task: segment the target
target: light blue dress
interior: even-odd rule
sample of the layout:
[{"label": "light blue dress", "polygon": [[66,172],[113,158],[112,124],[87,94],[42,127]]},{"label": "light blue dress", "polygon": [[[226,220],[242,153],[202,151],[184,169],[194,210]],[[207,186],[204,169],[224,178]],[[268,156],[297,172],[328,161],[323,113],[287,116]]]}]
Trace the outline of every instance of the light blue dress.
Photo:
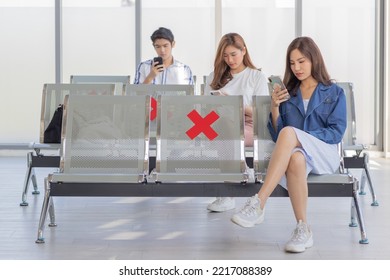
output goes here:
[{"label": "light blue dress", "polygon": [[[301,152],[304,156],[306,160],[306,174],[332,174],[338,171],[340,164],[340,156],[338,146],[346,127],[346,106],[344,93],[335,85],[330,86],[326,91],[326,86],[320,84],[316,89],[312,97],[312,101],[302,99],[299,89],[297,95],[291,99],[300,99],[302,102],[292,101],[296,104],[304,104],[302,108],[298,108],[302,115],[303,126],[307,127],[308,112],[314,117],[319,113],[324,120],[330,123],[328,127],[320,123],[311,126],[319,128],[324,127],[322,132],[321,129],[313,130],[308,129],[308,132],[294,126],[288,125],[294,129],[298,140],[301,144],[302,148],[295,148],[292,152]],[[297,117],[298,113],[293,110],[290,104],[283,109],[280,113],[286,115],[292,113]],[[279,183],[283,187],[287,188],[286,179],[284,175]],[[332,130],[339,131],[331,136],[330,138],[328,134]],[[324,139],[322,140],[312,134],[317,135],[324,135]],[[323,108],[324,106],[330,108]],[[329,116],[323,116],[327,114]],[[286,107],[290,109],[285,109]],[[330,131],[324,132],[326,130]]]}]

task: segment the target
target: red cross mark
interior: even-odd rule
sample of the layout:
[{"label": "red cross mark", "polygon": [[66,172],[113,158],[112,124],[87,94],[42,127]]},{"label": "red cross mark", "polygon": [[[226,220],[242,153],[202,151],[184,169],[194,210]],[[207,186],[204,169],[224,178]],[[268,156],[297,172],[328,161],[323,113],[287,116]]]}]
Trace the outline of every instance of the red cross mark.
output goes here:
[{"label": "red cross mark", "polygon": [[194,124],[194,126],[189,129],[186,133],[190,138],[192,140],[201,133],[203,132],[209,140],[211,140],[215,139],[218,135],[215,130],[210,125],[220,118],[219,117],[218,114],[213,111],[212,111],[207,115],[203,118],[202,117],[196,110],[193,110],[187,115],[189,118]]},{"label": "red cross mark", "polygon": [[150,119],[152,121],[156,118],[157,114],[157,100],[155,98],[151,97],[151,104]]}]

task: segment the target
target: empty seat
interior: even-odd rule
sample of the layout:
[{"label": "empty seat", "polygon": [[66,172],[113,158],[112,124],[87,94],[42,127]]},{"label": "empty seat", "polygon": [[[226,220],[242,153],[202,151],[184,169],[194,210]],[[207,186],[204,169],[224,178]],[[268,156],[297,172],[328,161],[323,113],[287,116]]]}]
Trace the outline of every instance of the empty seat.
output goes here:
[{"label": "empty seat", "polygon": [[354,95],[353,84],[349,82],[340,82],[336,83],[344,90],[346,96],[347,104],[347,128],[343,140],[344,163],[344,167],[348,169],[363,169],[360,182],[360,194],[365,194],[364,189],[366,180],[367,181],[371,193],[372,199],[372,206],[377,206],[379,205],[374,188],[371,178],[369,170],[368,162],[369,162],[368,154],[363,152],[364,150],[368,149],[368,146],[357,142],[356,133],[356,121],[355,104]]},{"label": "empty seat", "polygon": [[148,133],[149,98],[142,96],[127,97],[123,96],[93,96],[71,95],[65,108],[63,132],[64,138],[61,155],[61,169],[59,173],[53,174],[53,181],[80,182],[124,182],[137,183],[145,182],[148,171],[148,160],[147,156],[149,138]]},{"label": "empty seat", "polygon": [[66,95],[80,94],[83,95],[114,95],[115,84],[44,84],[42,94],[40,125],[39,143],[34,145],[35,155],[32,151],[27,154],[27,169],[23,186],[21,206],[27,206],[27,193],[30,180],[33,184],[34,190],[34,194],[39,194],[34,168],[41,167],[48,167],[59,168],[59,155],[46,155],[41,152],[41,150],[57,150],[61,147],[59,143],[44,143],[44,133],[52,119],[55,111],[58,108],[59,104],[63,104]]},{"label": "empty seat", "polygon": [[248,176],[245,172],[246,168],[245,160],[243,127],[244,123],[243,116],[243,101],[242,96],[168,96],[162,95],[158,97],[157,138],[157,149],[156,168],[153,174],[156,182],[242,182],[248,181]]}]

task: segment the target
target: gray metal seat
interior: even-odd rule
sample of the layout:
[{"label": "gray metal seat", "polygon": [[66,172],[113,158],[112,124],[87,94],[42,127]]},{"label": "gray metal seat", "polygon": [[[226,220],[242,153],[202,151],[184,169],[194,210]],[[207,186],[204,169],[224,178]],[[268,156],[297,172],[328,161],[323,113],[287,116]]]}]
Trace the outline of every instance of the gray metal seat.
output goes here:
[{"label": "gray metal seat", "polygon": [[155,154],[156,136],[156,132],[157,104],[157,100],[158,96],[162,95],[185,96],[193,96],[195,93],[195,85],[184,85],[178,84],[166,85],[144,84],[127,84],[123,86],[123,94],[128,96],[139,95],[144,95],[150,96],[151,100],[150,102],[151,106],[150,113],[150,145],[151,151],[153,155]]},{"label": "gray metal seat", "polygon": [[64,139],[62,146],[60,172],[53,174],[52,181],[81,182],[119,182],[140,183],[145,182],[148,171],[148,158],[146,158],[149,140],[148,129],[148,118],[149,98],[142,96],[137,96],[130,98],[122,96],[93,96],[71,95],[65,111],[63,131]]},{"label": "gray metal seat", "polygon": [[194,95],[195,91],[194,85],[170,84],[165,85],[147,84],[127,84],[123,85],[123,95],[146,95],[153,96],[157,98],[160,95]]},{"label": "gray metal seat", "polygon": [[[77,195],[84,192],[84,195],[95,196],[101,195],[100,189],[101,185],[120,184],[122,190],[128,188],[133,188],[134,184],[138,185],[146,182],[146,177],[148,173],[149,109],[149,103],[150,99],[146,96],[107,96],[71,95],[66,97],[62,135],[63,139],[60,152],[61,158],[60,171],[49,175],[45,180],[45,193],[39,225],[37,243],[43,243],[43,231],[48,209],[50,212],[51,226],[55,225],[54,205],[51,196],[56,193],[57,186],[66,188],[69,195]],[[110,194],[114,196],[116,192],[108,187]]]},{"label": "gray metal seat", "polygon": [[360,183],[360,190],[359,194],[364,195],[365,183],[368,182],[368,184],[372,198],[371,206],[379,206],[373,184],[371,178],[368,165],[369,157],[367,153],[363,151],[368,149],[368,145],[357,143],[356,134],[356,119],[355,106],[353,84],[349,82],[339,82],[337,83],[344,91],[346,96],[347,104],[347,128],[343,139],[344,167],[348,169],[363,169],[362,171]]},{"label": "gray metal seat", "polygon": [[122,95],[122,90],[124,85],[132,83],[131,82],[131,76],[129,75],[71,75],[70,78],[70,83],[75,84],[95,84],[102,83],[111,84],[115,84],[115,91],[117,95]]},{"label": "gray metal seat", "polygon": [[59,155],[44,155],[40,150],[50,150],[58,151],[60,144],[52,143],[44,143],[44,132],[51,120],[59,104],[63,104],[66,95],[80,94],[83,95],[114,95],[115,84],[44,84],[42,95],[39,143],[33,143],[31,146],[34,151],[27,154],[27,169],[23,186],[21,206],[28,206],[27,197],[28,188],[30,180],[32,182],[34,189],[33,194],[39,194],[34,168],[42,167],[47,168],[58,168],[59,166],[60,159]]},{"label": "gray metal seat", "polygon": [[205,90],[208,76],[207,75],[203,75],[202,83],[200,85],[200,93],[198,94],[203,95],[204,95]]},{"label": "gray metal seat", "polygon": [[158,101],[156,167],[153,173],[153,178],[157,182],[246,182],[249,177],[246,173],[243,125],[243,101],[242,96],[170,96],[160,95]]},{"label": "gray metal seat", "polygon": [[[324,175],[317,175],[309,174],[308,179],[308,192],[309,197],[352,197],[351,210],[351,219],[350,226],[353,227],[357,226],[356,221],[356,215],[361,234],[361,238],[360,243],[364,244],[368,243],[362,214],[358,198],[358,182],[352,175],[344,173],[342,162],[341,146],[340,149],[340,173]],[[267,173],[268,164],[275,144],[272,140],[267,127],[268,120],[270,112],[271,100],[270,96],[253,96],[254,143],[254,168],[256,180],[259,184],[260,189]],[[278,185],[271,196],[287,196],[289,191]]]}]

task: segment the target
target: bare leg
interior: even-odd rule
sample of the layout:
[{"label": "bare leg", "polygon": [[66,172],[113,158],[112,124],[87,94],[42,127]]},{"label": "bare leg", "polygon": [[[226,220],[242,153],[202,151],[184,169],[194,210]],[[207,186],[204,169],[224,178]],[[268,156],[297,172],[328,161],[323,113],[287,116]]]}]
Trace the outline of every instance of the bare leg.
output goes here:
[{"label": "bare leg", "polygon": [[288,190],[290,199],[294,212],[297,222],[301,220],[306,223],[306,215],[308,192],[307,180],[306,173],[306,161],[304,155],[300,152],[296,152],[291,155],[289,164],[286,173]]},{"label": "bare leg", "polygon": [[253,147],[253,123],[251,122],[245,122],[244,132],[245,140],[245,147]]},{"label": "bare leg", "polygon": [[263,208],[268,198],[276,187],[282,177],[286,172],[288,168],[292,154],[293,149],[297,147],[301,147],[301,145],[297,138],[295,131],[292,127],[285,127],[280,132],[273,152],[271,158],[267,172],[267,175],[263,184],[258,194],[258,196],[261,202],[261,205]]}]

